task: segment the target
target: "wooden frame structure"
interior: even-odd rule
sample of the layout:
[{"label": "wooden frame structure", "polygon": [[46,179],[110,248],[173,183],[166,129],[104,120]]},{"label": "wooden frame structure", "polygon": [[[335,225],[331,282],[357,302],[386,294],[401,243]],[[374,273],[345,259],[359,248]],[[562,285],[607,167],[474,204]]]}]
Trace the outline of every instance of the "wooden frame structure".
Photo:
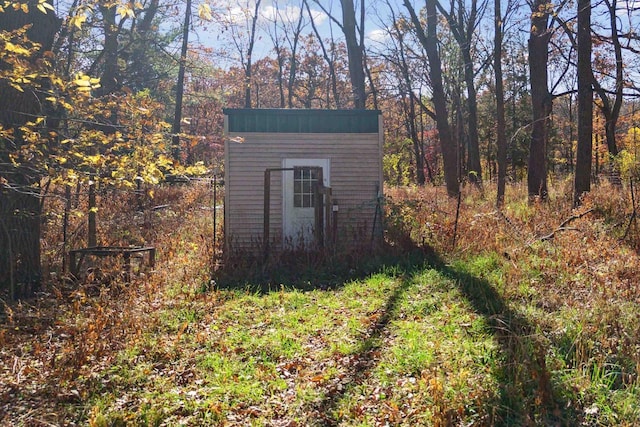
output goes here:
[{"label": "wooden frame structure", "polygon": [[122,255],[124,262],[124,273],[126,282],[130,282],[131,266],[131,256],[135,254],[148,254],[148,267],[152,269],[155,265],[155,259],[156,251],[155,247],[126,247],[104,246],[91,247],[78,249],[69,251],[70,261],[70,272],[75,277],[79,277],[80,268],[86,256],[107,257],[114,257]]}]

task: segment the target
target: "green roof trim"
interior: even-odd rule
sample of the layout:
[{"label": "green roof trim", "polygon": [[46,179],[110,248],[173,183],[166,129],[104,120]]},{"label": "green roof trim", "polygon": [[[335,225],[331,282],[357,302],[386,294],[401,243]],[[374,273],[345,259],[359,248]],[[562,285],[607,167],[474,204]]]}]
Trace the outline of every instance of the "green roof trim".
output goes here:
[{"label": "green roof trim", "polygon": [[310,109],[223,109],[223,113],[228,116],[228,131],[242,133],[379,133],[378,120],[381,113],[379,110],[332,110]]}]

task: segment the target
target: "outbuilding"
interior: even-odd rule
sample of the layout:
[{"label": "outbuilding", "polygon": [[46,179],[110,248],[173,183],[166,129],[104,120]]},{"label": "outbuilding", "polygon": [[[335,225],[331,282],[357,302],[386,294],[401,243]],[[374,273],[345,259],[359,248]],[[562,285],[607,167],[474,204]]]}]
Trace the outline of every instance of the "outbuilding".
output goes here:
[{"label": "outbuilding", "polygon": [[237,109],[224,109],[225,149],[225,244],[228,251],[276,251],[284,249],[309,249],[323,247],[344,248],[379,241],[382,236],[382,220],[381,203],[383,191],[382,163],[383,129],[381,112],[374,110]]}]

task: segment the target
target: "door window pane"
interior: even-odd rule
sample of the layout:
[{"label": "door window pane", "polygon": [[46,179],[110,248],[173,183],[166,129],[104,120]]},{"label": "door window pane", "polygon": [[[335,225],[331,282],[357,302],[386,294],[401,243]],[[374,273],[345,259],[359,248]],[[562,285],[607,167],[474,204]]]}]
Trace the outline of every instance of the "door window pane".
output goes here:
[{"label": "door window pane", "polygon": [[315,198],[314,189],[317,182],[318,174],[315,168],[302,167],[294,169],[294,207],[304,208],[315,207]]}]

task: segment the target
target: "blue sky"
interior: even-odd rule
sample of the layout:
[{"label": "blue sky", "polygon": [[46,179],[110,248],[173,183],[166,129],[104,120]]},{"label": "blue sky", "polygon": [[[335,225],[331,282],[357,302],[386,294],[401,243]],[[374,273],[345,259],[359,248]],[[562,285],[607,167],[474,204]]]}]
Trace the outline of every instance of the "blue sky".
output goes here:
[{"label": "blue sky", "polygon": [[[258,57],[269,53],[273,46],[270,38],[274,31],[274,21],[279,22],[278,34],[282,36],[286,26],[291,28],[296,26],[301,13],[303,13],[305,22],[302,32],[306,34],[312,33],[313,29],[310,24],[307,11],[302,9],[302,0],[262,0],[259,13],[258,27],[258,37],[255,48]],[[213,20],[206,26],[209,34],[202,31],[197,31],[204,44],[210,44],[214,47],[225,43],[228,44],[234,30],[238,34],[247,32],[255,6],[255,0],[234,0],[211,6],[213,13]],[[342,31],[314,1],[310,0],[310,7],[316,27],[322,36],[326,38],[342,39]],[[367,4],[367,20],[365,24],[365,33],[368,40],[379,40],[385,32],[380,28],[380,21],[371,11],[376,4],[386,11],[387,5],[379,0],[370,0]],[[340,4],[339,0],[322,0],[322,4],[327,11],[334,15],[337,20],[341,20]],[[231,44],[237,51],[237,46]]]}]

